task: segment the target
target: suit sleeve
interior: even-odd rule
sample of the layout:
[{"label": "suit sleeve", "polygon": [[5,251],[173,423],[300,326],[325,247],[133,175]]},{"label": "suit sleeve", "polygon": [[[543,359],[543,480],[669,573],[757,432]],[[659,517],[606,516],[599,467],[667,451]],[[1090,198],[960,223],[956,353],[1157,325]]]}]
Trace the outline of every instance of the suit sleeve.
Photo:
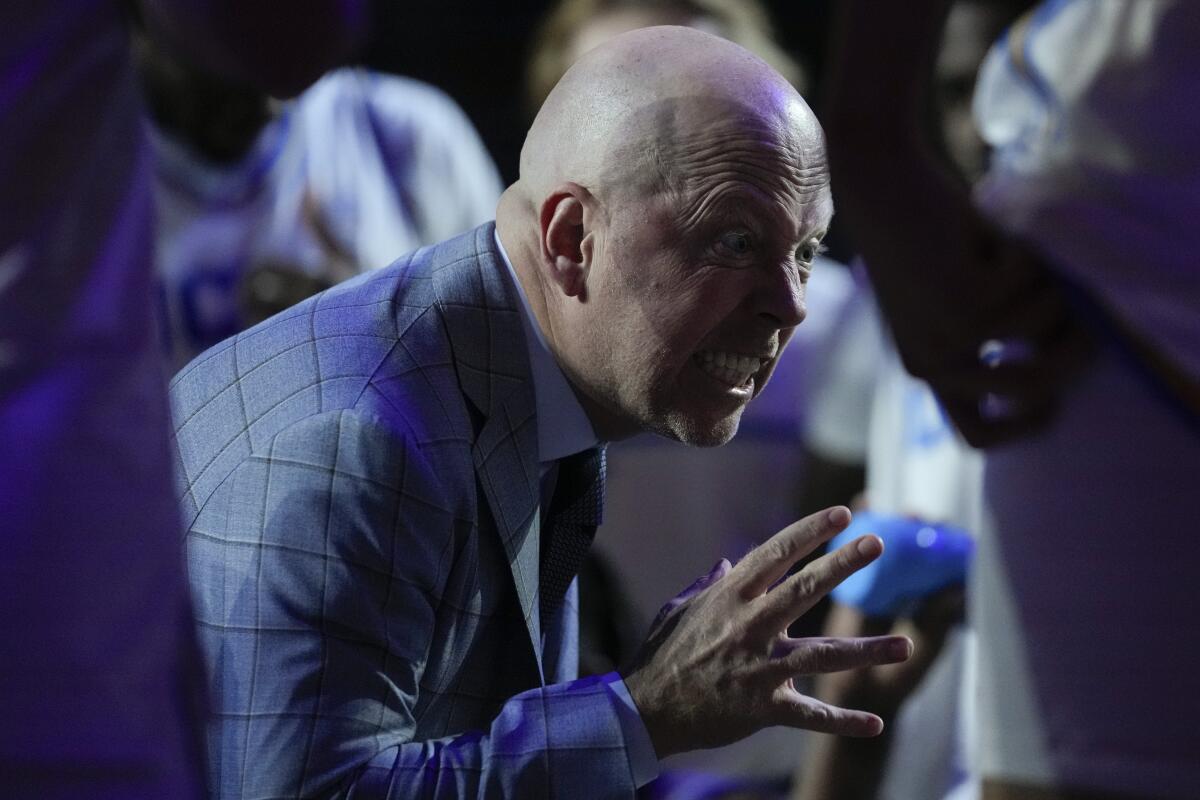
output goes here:
[{"label": "suit sleeve", "polygon": [[628,745],[622,731],[616,672],[525,692],[509,700],[488,730],[450,738],[400,744],[379,753],[356,774],[351,784],[335,796],[356,800],[425,796],[443,798],[488,797],[541,797],[590,798],[632,797],[637,786]]},{"label": "suit sleeve", "polygon": [[432,468],[411,436],[344,410],[313,417],[280,433],[265,451],[248,457],[209,501],[188,532],[189,567],[198,598],[201,634],[218,705],[209,751],[222,797],[298,796],[351,798],[587,796],[629,796],[635,788],[612,677],[544,687],[511,698],[488,729],[431,741],[415,741],[420,688],[450,567],[471,523],[456,518]]}]

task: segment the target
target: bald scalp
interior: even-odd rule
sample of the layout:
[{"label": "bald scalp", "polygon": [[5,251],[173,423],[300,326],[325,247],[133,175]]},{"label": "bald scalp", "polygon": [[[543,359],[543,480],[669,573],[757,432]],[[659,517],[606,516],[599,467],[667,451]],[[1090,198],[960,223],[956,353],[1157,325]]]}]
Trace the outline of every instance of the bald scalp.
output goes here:
[{"label": "bald scalp", "polygon": [[687,27],[659,26],[623,33],[589,52],[571,67],[548,96],[529,131],[521,153],[519,182],[513,187],[527,203],[534,205],[567,180],[585,187],[594,194],[603,195],[615,186],[635,188],[646,182],[670,180],[676,168],[682,166],[679,150],[692,134],[718,118],[740,128],[764,127],[764,134],[802,150],[821,150],[820,130],[810,110],[791,85],[764,62],[735,43]]}]

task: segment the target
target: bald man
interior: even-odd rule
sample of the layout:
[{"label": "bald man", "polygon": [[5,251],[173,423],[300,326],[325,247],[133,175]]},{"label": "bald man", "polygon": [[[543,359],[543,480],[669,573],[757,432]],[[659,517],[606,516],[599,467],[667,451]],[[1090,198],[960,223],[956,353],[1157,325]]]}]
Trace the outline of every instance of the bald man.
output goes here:
[{"label": "bald man", "polygon": [[502,197],[495,222],[320,294],[200,356],[172,382],[190,574],[217,712],[209,736],[213,785],[221,797],[628,796],[657,773],[657,757],[731,742],[769,724],[864,736],[881,731],[877,716],[823,705],[794,691],[792,677],[905,659],[912,647],[906,639],[794,640],[783,631],[834,585],[880,553],[880,540],[867,536],[785,578],[791,565],[848,524],[846,509],[827,510],[782,530],[736,566],[724,561],[665,607],[637,660],[623,672],[577,681],[576,570],[600,518],[604,443],[647,430],[696,445],[718,445],[732,438],[744,407],[761,389],[803,313],[805,280],[832,212],[820,129],[802,99],[765,64],[732,44],[686,28],[654,28],[621,36],[583,58],[554,89],[527,136],[519,180]]}]

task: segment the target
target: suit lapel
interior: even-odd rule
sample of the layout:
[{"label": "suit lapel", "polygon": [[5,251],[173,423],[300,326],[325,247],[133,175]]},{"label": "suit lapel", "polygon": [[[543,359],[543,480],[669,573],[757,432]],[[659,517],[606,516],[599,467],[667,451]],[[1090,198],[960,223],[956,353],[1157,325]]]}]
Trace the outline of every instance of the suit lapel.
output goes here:
[{"label": "suit lapel", "polygon": [[446,323],[460,386],[483,419],[473,447],[475,471],[509,560],[516,590],[540,674],[542,670],[540,622],[537,608],[540,547],[540,479],[537,444],[536,408],[518,297],[494,243],[494,224],[489,223],[443,247],[448,255],[433,265],[432,275],[437,301]]}]

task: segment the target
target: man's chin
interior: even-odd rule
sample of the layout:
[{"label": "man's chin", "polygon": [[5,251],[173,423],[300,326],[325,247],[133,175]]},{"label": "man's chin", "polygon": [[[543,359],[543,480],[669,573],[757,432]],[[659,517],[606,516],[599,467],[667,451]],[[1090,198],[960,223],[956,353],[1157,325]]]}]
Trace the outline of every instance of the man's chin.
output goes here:
[{"label": "man's chin", "polygon": [[673,415],[667,422],[660,434],[690,446],[701,447],[717,447],[728,443],[737,433],[741,416],[741,410],[733,414],[716,419],[700,419],[682,414]]}]

